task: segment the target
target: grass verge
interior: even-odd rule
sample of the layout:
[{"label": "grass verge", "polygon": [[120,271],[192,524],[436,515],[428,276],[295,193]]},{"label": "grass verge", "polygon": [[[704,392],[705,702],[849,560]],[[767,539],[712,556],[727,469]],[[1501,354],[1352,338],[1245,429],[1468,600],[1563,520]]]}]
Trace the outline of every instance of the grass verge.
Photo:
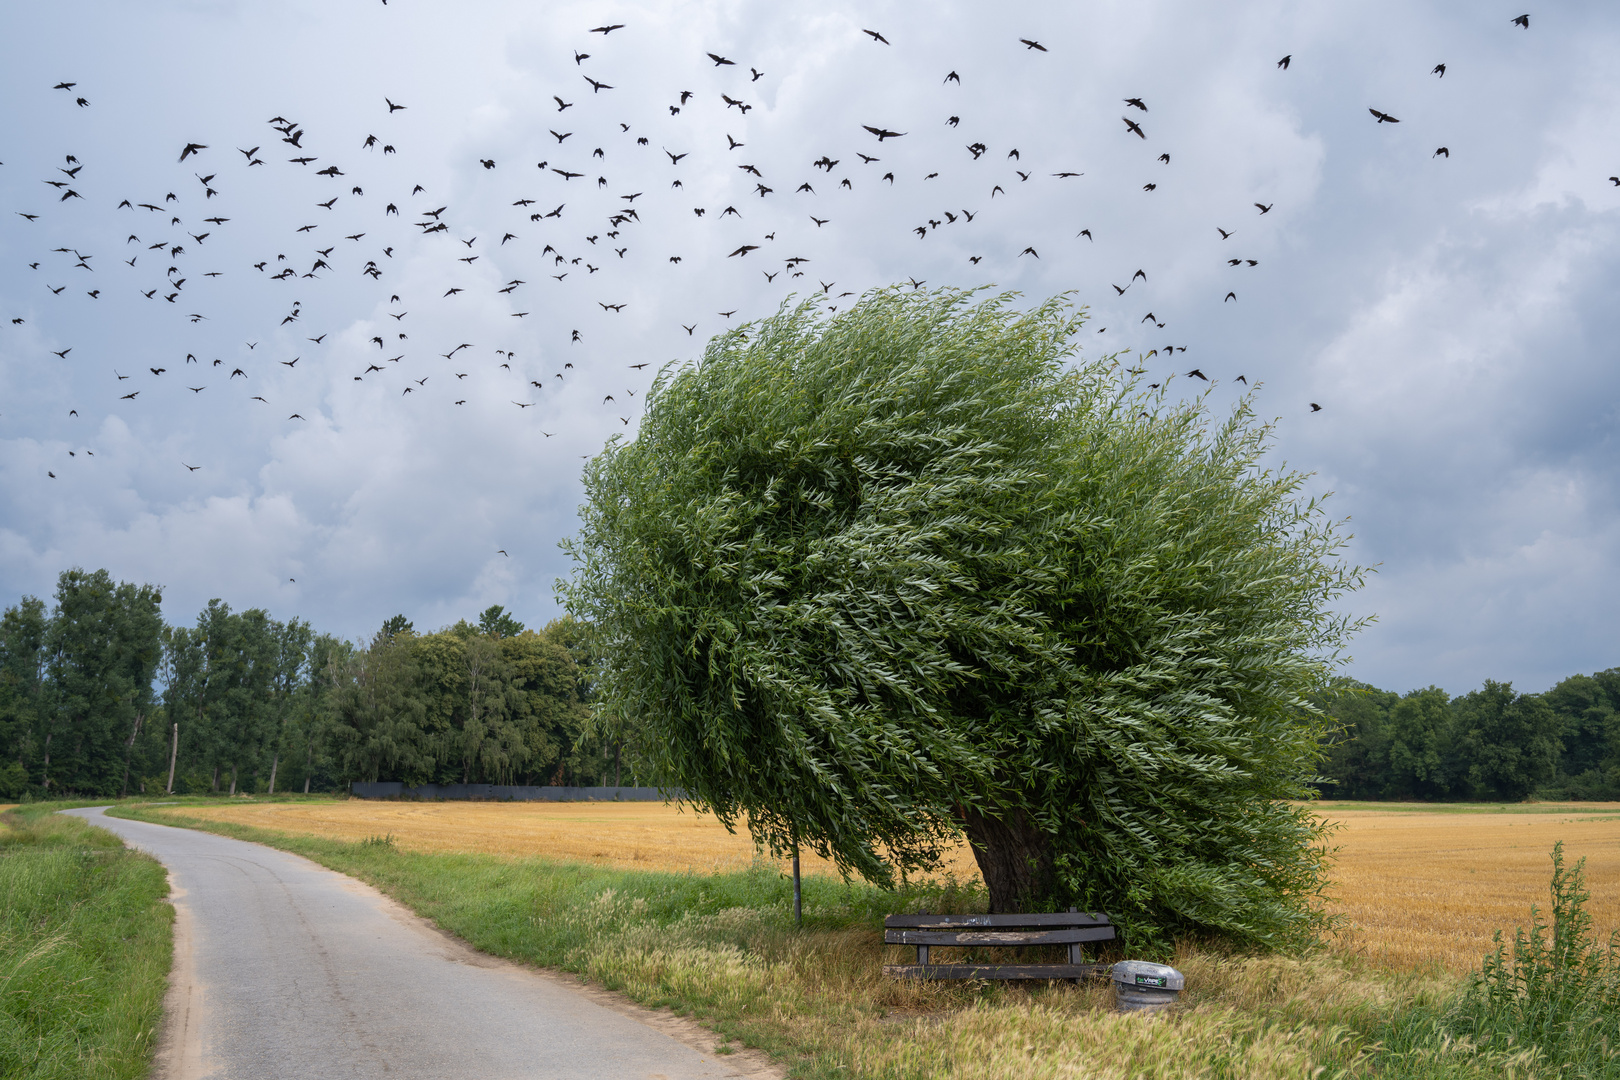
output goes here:
[{"label": "grass verge", "polygon": [[155,860],[124,848],[110,833],[53,813],[61,804],[42,804],[10,810],[0,817],[0,1076],[44,1080],[119,1080],[146,1076],[154,1049],[171,957],[172,907],[162,902],[169,889],[163,869]]},{"label": "grass verge", "polygon": [[1137,1077],[1275,1078],[1310,1076],[1482,1077],[1539,1072],[1520,1047],[1488,1045],[1458,1034],[1459,982],[1437,970],[1397,974],[1326,952],[1303,958],[1239,956],[1186,945],[1174,961],[1189,977],[1185,1004],[1169,1017],[1146,1019],[1112,1013],[1110,991],[1098,986],[896,983],[878,970],[909,951],[881,945],[881,916],[899,910],[982,910],[983,897],[960,887],[930,883],[893,893],[812,876],[805,881],[805,928],[791,926],[788,882],[772,867],[712,875],[647,872],[536,858],[401,851],[384,835],[357,842],[284,834],[232,823],[185,818],[185,807],[129,807],[116,813],[161,823],[184,824],[281,848],[369,882],[482,951],[580,975],[641,1002],[699,1018],[732,1041],[773,1053],[798,1077],[988,1078]]}]

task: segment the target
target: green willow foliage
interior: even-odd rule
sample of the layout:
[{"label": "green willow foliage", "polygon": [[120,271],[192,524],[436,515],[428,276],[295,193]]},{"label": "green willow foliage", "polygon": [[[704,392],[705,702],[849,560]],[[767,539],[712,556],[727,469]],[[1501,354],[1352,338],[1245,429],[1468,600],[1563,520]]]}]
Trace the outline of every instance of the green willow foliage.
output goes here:
[{"label": "green willow foliage", "polygon": [[587,467],[582,533],[566,545],[577,564],[563,598],[596,631],[598,709],[645,725],[645,747],[669,779],[729,824],[744,820],[758,842],[779,853],[802,843],[875,882],[931,866],[943,841],[968,831],[997,908],[1077,905],[1114,914],[1141,945],[1193,930],[1278,946],[1311,937],[1319,920],[1309,903],[1324,880],[1319,827],[1287,799],[1308,798],[1326,721],[1312,704],[1353,624],[1329,612],[1329,602],[1360,584],[1360,571],[1339,562],[1339,526],[1301,494],[1304,475],[1260,468],[1270,433],[1244,400],[1218,424],[1203,404],[1147,394],[1111,360],[1074,361],[1069,343],[1085,317],[1060,297],[1021,313],[1010,296],[882,289],[830,320],[807,304],[712,340],[701,362],[662,374],[636,441],[613,443]]}]

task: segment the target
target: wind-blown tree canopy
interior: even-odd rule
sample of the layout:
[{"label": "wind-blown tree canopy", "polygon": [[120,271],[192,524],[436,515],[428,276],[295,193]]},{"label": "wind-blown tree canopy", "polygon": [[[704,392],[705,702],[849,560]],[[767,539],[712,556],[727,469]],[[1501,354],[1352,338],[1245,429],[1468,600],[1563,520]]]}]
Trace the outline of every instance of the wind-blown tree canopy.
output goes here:
[{"label": "wind-blown tree canopy", "polygon": [[1244,399],[1221,421],[1204,403],[1148,393],[1112,359],[1077,360],[1070,343],[1085,318],[1062,297],[1021,313],[1006,295],[879,290],[832,319],[807,304],[712,340],[701,361],[660,376],[636,441],[613,443],[587,467],[582,532],[569,546],[577,567],[562,591],[573,613],[595,627],[599,710],[638,718],[666,777],[729,824],[742,820],[775,853],[802,843],[873,880],[929,866],[945,840],[966,833],[997,911],[1066,906],[1109,911],[1139,942],[1194,930],[1279,945],[1311,935],[1319,918],[1310,903],[1324,880],[1319,825],[1290,799],[1308,798],[1326,722],[1307,698],[1322,688],[1353,625],[1328,606],[1361,580],[1340,558],[1340,526],[1302,492],[1303,474],[1260,467],[1270,434]]}]

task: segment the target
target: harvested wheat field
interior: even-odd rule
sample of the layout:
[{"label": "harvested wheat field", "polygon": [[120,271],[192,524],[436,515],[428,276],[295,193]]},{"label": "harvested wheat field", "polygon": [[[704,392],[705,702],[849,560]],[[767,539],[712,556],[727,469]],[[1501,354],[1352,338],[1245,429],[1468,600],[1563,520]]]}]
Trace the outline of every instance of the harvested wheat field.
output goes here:
[{"label": "harvested wheat field", "polygon": [[[747,868],[757,856],[746,830],[731,834],[712,816],[654,802],[405,802],[348,800],[335,802],[177,807],[176,813],[291,832],[353,840],[392,833],[400,848],[423,851],[463,851],[512,856],[540,856],[582,860],[634,869],[713,872]],[[964,845],[948,862],[947,872],[961,878],[978,878],[972,856]],[[802,873],[837,874],[832,864],[806,853],[802,861]]]},{"label": "harvested wheat field", "polygon": [[[1602,935],[1620,926],[1620,804],[1532,804],[1496,807],[1345,803],[1318,803],[1319,813],[1339,826],[1330,909],[1350,920],[1337,945],[1382,965],[1405,968],[1434,964],[1459,973],[1476,967],[1495,930],[1526,924],[1532,903],[1547,908],[1552,844],[1563,839],[1569,864],[1585,855],[1591,914]],[[263,803],[175,808],[174,813],[349,840],[392,833],[401,848],[576,859],[638,869],[713,872],[746,867],[757,857],[746,833],[730,834],[713,817],[658,803],[422,803],[349,800],[311,803]],[[945,870],[959,879],[978,878],[971,854],[964,845],[949,854]],[[836,873],[829,863],[806,855],[804,873]]]},{"label": "harvested wheat field", "polygon": [[1620,925],[1620,804],[1526,804],[1498,807],[1449,806],[1445,808],[1331,802],[1319,804],[1321,814],[1342,826],[1332,841],[1338,848],[1330,909],[1347,916],[1351,925],[1339,938],[1340,946],[1386,966],[1408,968],[1434,963],[1457,973],[1473,969],[1492,947],[1492,931],[1501,927],[1510,942],[1514,926],[1528,926],[1530,905],[1536,904],[1550,916],[1551,848],[1562,839],[1567,867],[1583,856],[1594,928],[1604,937]]}]

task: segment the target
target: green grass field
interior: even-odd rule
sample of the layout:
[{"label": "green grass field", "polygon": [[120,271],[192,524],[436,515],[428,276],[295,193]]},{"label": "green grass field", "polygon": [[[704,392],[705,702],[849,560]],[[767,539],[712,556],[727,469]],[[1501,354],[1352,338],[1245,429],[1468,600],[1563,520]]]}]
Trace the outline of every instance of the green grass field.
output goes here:
[{"label": "green grass field", "polygon": [[0,1077],[36,1080],[115,1080],[146,1077],[157,1037],[171,956],[172,909],[163,899],[169,890],[163,868],[151,858],[127,850],[110,833],[52,813],[64,804],[37,804],[0,815]]}]

